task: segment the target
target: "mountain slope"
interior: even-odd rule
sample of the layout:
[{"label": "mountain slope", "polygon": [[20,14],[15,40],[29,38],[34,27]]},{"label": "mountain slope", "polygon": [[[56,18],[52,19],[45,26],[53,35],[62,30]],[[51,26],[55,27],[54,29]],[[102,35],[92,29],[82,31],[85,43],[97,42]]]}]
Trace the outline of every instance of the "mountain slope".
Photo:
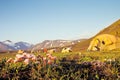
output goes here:
[{"label": "mountain slope", "polygon": [[76,40],[46,40],[40,43],[39,43],[32,48],[35,50],[37,50],[43,48],[50,48],[61,47],[73,45],[81,41],[86,40],[84,39],[80,39]]},{"label": "mountain slope", "polygon": [[120,19],[118,20],[109,26],[102,30],[97,34],[89,39],[81,42],[72,46],[73,47],[73,51],[80,51],[87,50],[87,49],[89,45],[91,40],[95,37],[101,34],[110,34],[120,37]]},{"label": "mountain slope", "polygon": [[99,32],[96,36],[102,34],[109,34],[114,35],[120,37],[120,19],[118,20],[109,26]]},{"label": "mountain slope", "polygon": [[32,47],[34,45],[24,42],[19,42],[15,43],[9,40],[5,40],[7,41],[0,42],[0,52],[7,51],[12,51],[21,49],[22,50],[26,50]]},{"label": "mountain slope", "polygon": [[17,49],[26,50],[32,47],[34,45],[24,42],[18,42],[14,44],[17,46]]},{"label": "mountain slope", "polygon": [[4,43],[0,42],[0,51],[3,51],[1,52],[8,50],[7,44],[6,46]]},{"label": "mountain slope", "polygon": [[71,45],[73,44],[72,41],[68,40],[46,40],[44,41],[40,43],[39,43],[33,47],[34,49],[35,50],[43,48],[47,48],[60,47]]}]

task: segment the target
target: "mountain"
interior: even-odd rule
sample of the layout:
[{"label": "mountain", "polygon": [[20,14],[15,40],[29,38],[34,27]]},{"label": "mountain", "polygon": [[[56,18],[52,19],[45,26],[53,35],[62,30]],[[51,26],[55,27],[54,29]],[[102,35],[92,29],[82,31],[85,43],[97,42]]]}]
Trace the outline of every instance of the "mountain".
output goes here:
[{"label": "mountain", "polygon": [[33,47],[34,50],[37,50],[43,48],[50,48],[61,47],[68,46],[76,44],[81,41],[85,39],[79,39],[77,40],[46,40],[42,42],[37,44],[34,46]]},{"label": "mountain", "polygon": [[5,44],[11,46],[15,46],[15,45],[12,41],[8,40],[2,42]]},{"label": "mountain", "polygon": [[6,46],[4,43],[0,42],[0,51],[4,51],[8,50],[7,44]]},{"label": "mountain", "polygon": [[87,49],[89,45],[91,40],[95,37],[101,34],[110,34],[115,36],[120,37],[120,19],[118,20],[109,26],[102,30],[97,34],[89,39],[85,40],[86,41],[81,41],[81,42],[76,44],[72,46],[73,48],[72,47],[73,51],[82,51],[87,50]]},{"label": "mountain", "polygon": [[22,50],[26,50],[32,47],[34,45],[24,42],[19,42],[15,43],[9,40],[5,40],[7,41],[0,42],[0,52],[5,51],[12,51],[21,49]]},{"label": "mountain", "polygon": [[102,34],[109,34],[114,35],[120,37],[120,19],[118,20],[109,26],[99,32],[96,36]]},{"label": "mountain", "polygon": [[19,42],[15,43],[15,44],[18,50],[19,49],[26,50],[32,47],[34,45],[24,42]]}]

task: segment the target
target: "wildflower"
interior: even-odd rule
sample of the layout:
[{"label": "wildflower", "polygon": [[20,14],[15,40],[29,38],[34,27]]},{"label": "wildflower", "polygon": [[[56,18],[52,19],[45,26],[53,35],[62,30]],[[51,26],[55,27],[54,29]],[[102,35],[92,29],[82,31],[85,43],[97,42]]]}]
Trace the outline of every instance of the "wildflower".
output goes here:
[{"label": "wildflower", "polygon": [[25,64],[29,64],[30,60],[29,59],[25,59],[24,62]]},{"label": "wildflower", "polygon": [[49,59],[47,63],[49,64],[52,64],[52,61],[50,60]]},{"label": "wildflower", "polygon": [[10,63],[14,61],[12,58],[9,58],[7,61],[7,63]]}]

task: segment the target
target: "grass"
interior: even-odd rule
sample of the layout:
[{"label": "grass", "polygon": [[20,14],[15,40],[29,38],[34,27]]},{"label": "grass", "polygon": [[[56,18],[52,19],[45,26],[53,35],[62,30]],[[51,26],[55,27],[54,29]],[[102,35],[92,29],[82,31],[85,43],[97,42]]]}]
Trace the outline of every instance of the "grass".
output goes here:
[{"label": "grass", "polygon": [[[94,51],[96,52],[90,52],[84,51],[82,52],[77,52],[63,53],[52,53],[52,55],[57,57],[59,59],[64,58],[62,57],[74,58],[75,56],[81,58],[79,57],[85,58],[83,57],[88,57],[92,59],[93,60],[92,58],[102,61],[106,59],[115,59],[120,57],[120,51],[102,51],[104,52],[100,51],[102,52]],[[5,58],[11,58],[9,57],[14,58],[17,53],[3,53],[5,54],[0,54],[0,59]],[[45,56],[47,54],[45,53],[35,53],[36,56],[39,55]]]},{"label": "grass", "polygon": [[9,57],[14,58],[17,53],[0,53],[0,59],[5,58],[11,58]]},{"label": "grass", "polygon": [[[107,51],[105,52],[80,52],[62,53],[53,53],[52,55],[57,57],[57,61],[58,60],[55,65],[48,65],[44,66],[43,63],[31,63],[27,65],[20,63],[22,62],[16,63],[6,63],[6,60],[4,59],[0,60],[0,79],[13,80],[33,80],[119,80],[120,78],[120,51]],[[0,58],[4,58],[15,57],[15,54],[17,53],[6,53],[4,54],[0,54]],[[46,56],[45,53],[37,53],[34,55],[38,56],[36,55]],[[41,59],[39,59],[40,61],[38,62],[42,62]]]}]

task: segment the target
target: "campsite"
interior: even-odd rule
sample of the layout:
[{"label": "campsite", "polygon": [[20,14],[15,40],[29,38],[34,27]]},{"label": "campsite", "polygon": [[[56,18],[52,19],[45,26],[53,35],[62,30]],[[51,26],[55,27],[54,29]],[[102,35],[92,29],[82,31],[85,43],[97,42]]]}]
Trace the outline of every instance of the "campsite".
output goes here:
[{"label": "campsite", "polygon": [[120,0],[0,0],[0,80],[120,80]]},{"label": "campsite", "polygon": [[[98,34],[89,39],[85,40],[84,40],[73,45],[69,45],[65,47],[59,47],[49,48],[39,49],[39,50],[35,48],[36,46],[26,51],[22,50],[5,52],[1,52],[0,55],[0,79],[3,80],[12,80],[10,79],[17,80],[119,80],[120,78],[120,38],[119,36],[120,34],[116,34],[119,28],[113,30],[112,28],[114,27],[118,27],[120,23],[120,20],[118,20],[111,25],[106,28],[98,33]],[[107,31],[109,30],[113,31],[111,32]]]}]

